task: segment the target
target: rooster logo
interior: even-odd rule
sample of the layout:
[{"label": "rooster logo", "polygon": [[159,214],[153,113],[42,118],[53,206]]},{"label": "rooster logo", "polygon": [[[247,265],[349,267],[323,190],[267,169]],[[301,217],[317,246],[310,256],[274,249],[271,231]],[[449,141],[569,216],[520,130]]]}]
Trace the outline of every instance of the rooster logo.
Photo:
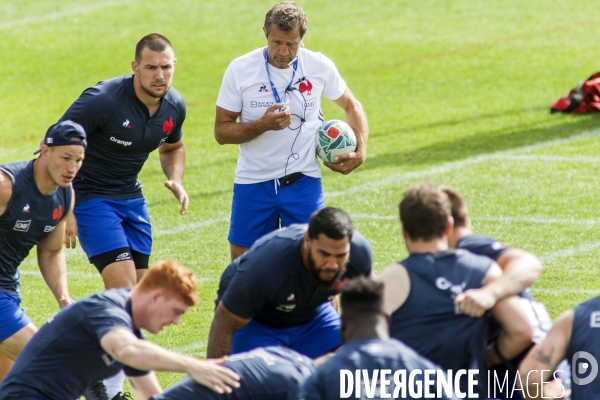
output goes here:
[{"label": "rooster logo", "polygon": [[306,81],[300,83],[299,88],[300,93],[305,93],[309,96],[311,95],[311,91],[313,86],[310,80],[306,79]]}]

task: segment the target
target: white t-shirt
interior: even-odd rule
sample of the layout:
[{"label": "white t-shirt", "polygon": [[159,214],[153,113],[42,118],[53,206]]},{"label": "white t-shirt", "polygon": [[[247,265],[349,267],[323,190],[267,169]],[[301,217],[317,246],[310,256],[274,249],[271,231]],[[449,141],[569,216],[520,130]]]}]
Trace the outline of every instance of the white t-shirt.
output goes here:
[{"label": "white t-shirt", "polygon": [[[321,177],[320,166],[315,154],[315,134],[322,123],[321,104],[321,96],[331,100],[339,99],[346,89],[346,85],[333,62],[322,54],[301,48],[298,53],[298,64],[295,73],[292,66],[285,69],[279,69],[268,64],[270,77],[282,101],[290,100],[289,106],[292,116],[291,126],[278,131],[267,131],[250,141],[240,145],[235,182],[244,184],[261,182],[278,178],[297,172],[316,178]],[[231,112],[241,112],[239,119],[242,123],[254,121],[263,116],[267,108],[276,103],[265,65],[264,52],[266,48],[260,48],[232,61],[225,72],[216,105]],[[290,83],[297,90],[285,91]],[[301,119],[305,120],[300,130]]]}]

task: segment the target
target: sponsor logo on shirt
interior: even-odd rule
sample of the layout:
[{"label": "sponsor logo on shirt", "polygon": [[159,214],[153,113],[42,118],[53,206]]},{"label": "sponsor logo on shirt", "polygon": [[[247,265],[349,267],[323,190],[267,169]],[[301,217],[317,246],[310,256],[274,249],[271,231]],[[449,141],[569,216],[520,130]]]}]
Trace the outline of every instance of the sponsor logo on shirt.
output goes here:
[{"label": "sponsor logo on shirt", "polygon": [[304,109],[313,110],[316,108],[316,99],[309,99],[303,102],[303,107]]},{"label": "sponsor logo on shirt", "polygon": [[174,126],[174,122],[172,117],[168,117],[170,118],[164,122],[163,125],[162,129],[163,131],[167,136],[170,135],[172,130]]},{"label": "sponsor logo on shirt", "polygon": [[44,231],[46,233],[52,232],[56,227],[57,226],[45,226]]},{"label": "sponsor logo on shirt", "polygon": [[590,327],[595,328],[600,328],[600,311],[595,311],[591,313],[590,318]]},{"label": "sponsor logo on shirt", "polygon": [[13,230],[17,231],[26,232],[28,231],[30,226],[31,220],[23,221],[25,220],[17,220]]},{"label": "sponsor logo on shirt", "polygon": [[[466,286],[466,282],[459,284],[454,284],[444,277],[438,277],[435,282],[436,287],[441,290],[450,292],[450,298],[454,299],[457,295],[463,292],[463,290]],[[455,304],[455,314],[461,314],[463,313],[459,308],[458,304]]]},{"label": "sponsor logo on shirt", "polygon": [[267,108],[275,104],[275,103],[271,101],[267,102],[255,101],[251,101],[250,106],[251,104],[251,108]]},{"label": "sponsor logo on shirt", "polygon": [[503,243],[499,242],[494,242],[491,246],[493,250],[500,250],[505,248],[505,245]]},{"label": "sponsor logo on shirt", "polygon": [[130,124],[130,122],[127,118],[124,123],[123,121],[123,127],[128,128],[126,129],[130,129],[132,128]]},{"label": "sponsor logo on shirt", "polygon": [[296,304],[283,304],[276,307],[276,311],[277,310],[285,312],[290,312],[294,310],[296,306]]},{"label": "sponsor logo on shirt", "polygon": [[125,141],[117,139],[114,137],[110,137],[110,140],[115,143],[121,145],[125,146],[126,147],[132,145],[132,142],[128,141]]},{"label": "sponsor logo on shirt", "polygon": [[30,206],[31,205],[27,204],[23,207],[22,212],[29,213],[30,213]]},{"label": "sponsor logo on shirt", "polygon": [[265,84],[264,84],[260,87],[259,92],[269,92]]}]

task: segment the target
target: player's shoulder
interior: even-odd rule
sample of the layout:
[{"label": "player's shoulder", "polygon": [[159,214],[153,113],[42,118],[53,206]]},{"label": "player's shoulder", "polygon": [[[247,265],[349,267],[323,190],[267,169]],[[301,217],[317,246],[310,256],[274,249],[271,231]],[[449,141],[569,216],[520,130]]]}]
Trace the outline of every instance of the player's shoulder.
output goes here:
[{"label": "player's shoulder", "polygon": [[261,63],[264,63],[264,49],[265,48],[261,47],[242,55],[237,57],[230,62],[229,67],[231,69],[240,69],[247,68],[248,65],[261,65]]},{"label": "player's shoulder", "polygon": [[173,87],[171,87],[164,98],[165,100],[174,106],[177,110],[177,111],[181,111],[185,109],[185,102],[182,95],[181,94],[178,90]]},{"label": "player's shoulder", "polygon": [[103,80],[85,90],[81,95],[80,99],[88,104],[93,103],[95,108],[99,108],[101,110],[107,107],[111,108],[115,106],[119,106],[123,101],[131,97],[131,93],[134,91],[133,86],[133,75],[123,75],[104,80]]}]

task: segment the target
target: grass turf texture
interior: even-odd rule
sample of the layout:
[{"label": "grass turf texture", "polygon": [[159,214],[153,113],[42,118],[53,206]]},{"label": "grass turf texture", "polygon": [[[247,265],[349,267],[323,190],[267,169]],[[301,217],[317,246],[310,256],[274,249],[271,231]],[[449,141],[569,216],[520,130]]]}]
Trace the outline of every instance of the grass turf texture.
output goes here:
[{"label": "grass turf texture", "polygon": [[[586,10],[594,9],[594,1],[509,0],[499,3],[474,1],[300,1],[309,18],[309,30],[304,41],[309,49],[323,52],[333,60],[368,114],[370,127],[369,158],[360,169],[345,177],[323,169],[326,204],[342,207],[355,217],[357,228],[373,243],[376,271],[406,255],[397,220],[397,204],[404,189],[424,178],[454,186],[468,201],[476,230],[537,254],[544,262],[545,270],[532,292],[547,305],[553,317],[570,307],[599,293],[597,260],[600,243],[596,177],[600,171],[600,118],[594,115],[578,116],[549,115],[548,106],[559,96],[598,69],[599,20]],[[0,29],[3,34],[3,117],[0,121],[0,163],[28,159],[48,126],[57,120],[82,90],[102,79],[129,72],[136,40],[152,31],[163,33],[173,41],[178,62],[174,85],[187,101],[188,115],[184,128],[187,153],[186,186],[192,202],[187,214],[181,218],[176,200],[162,185],[165,180],[154,152],[140,176],[149,206],[155,237],[152,261],[171,257],[194,269],[200,278],[201,305],[191,309],[178,325],[148,338],[168,348],[203,358],[218,279],[229,259],[226,237],[237,146],[219,146],[213,139],[214,106],[223,73],[230,60],[266,43],[260,27],[271,2],[207,1],[55,1],[11,0],[0,3]],[[23,307],[38,326],[58,309],[31,256],[22,266]],[[71,294],[77,299],[102,289],[101,280],[80,249],[68,252]],[[325,119],[343,118],[342,112],[325,99]],[[164,388],[179,380],[180,374],[158,374]]]}]

